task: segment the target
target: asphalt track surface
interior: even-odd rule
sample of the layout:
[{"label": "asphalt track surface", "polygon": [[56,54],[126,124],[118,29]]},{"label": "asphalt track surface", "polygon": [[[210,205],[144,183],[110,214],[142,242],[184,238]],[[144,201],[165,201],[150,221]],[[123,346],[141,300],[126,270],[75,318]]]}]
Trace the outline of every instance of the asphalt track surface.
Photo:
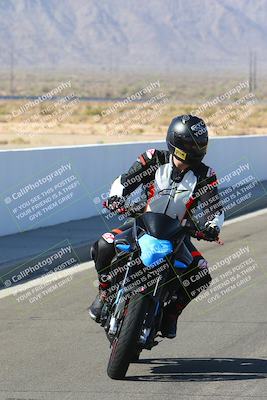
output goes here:
[{"label": "asphalt track surface", "polygon": [[[109,347],[102,329],[87,317],[87,304],[95,297],[96,289],[93,284],[96,276],[92,268],[84,269],[68,277],[68,281],[59,286],[63,279],[57,281],[58,288],[32,303],[29,299],[19,300],[18,296],[23,296],[26,292],[0,298],[0,358],[1,362],[0,377],[0,400],[30,400],[41,399],[49,400],[150,399],[214,399],[219,400],[242,399],[267,399],[267,311],[266,270],[267,213],[227,225],[223,230],[222,237],[225,242],[224,246],[208,243],[203,243],[199,245],[212,267],[212,276],[225,282],[227,278],[222,278],[222,273],[227,273],[242,262],[253,258],[254,271],[239,269],[238,287],[214,301],[205,299],[191,302],[180,318],[178,327],[179,331],[176,339],[163,341],[151,351],[143,352],[139,363],[131,364],[125,381],[113,381],[106,376],[106,367],[109,355]],[[233,260],[238,250],[244,252],[248,245],[249,252]],[[246,278],[246,282],[240,283]]]}]

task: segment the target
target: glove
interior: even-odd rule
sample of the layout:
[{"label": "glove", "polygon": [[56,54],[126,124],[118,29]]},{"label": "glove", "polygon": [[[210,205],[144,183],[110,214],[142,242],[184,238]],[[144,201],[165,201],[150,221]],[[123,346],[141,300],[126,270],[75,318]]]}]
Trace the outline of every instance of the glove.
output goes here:
[{"label": "glove", "polygon": [[218,226],[214,225],[209,221],[207,223],[206,221],[205,227],[203,231],[203,232],[207,238],[208,239],[211,241],[215,241],[218,237],[220,232],[220,228]]},{"label": "glove", "polygon": [[115,211],[122,212],[124,211],[124,206],[125,202],[123,198],[116,196],[111,196],[107,201],[103,203],[104,207],[105,207],[111,211]]}]

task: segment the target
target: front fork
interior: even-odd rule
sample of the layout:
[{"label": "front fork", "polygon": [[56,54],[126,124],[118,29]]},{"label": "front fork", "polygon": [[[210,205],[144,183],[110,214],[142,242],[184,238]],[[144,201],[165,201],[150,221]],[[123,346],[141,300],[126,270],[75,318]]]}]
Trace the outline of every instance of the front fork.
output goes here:
[{"label": "front fork", "polygon": [[[153,290],[148,293],[142,294],[145,296],[149,296],[151,300],[151,306],[149,310],[141,332],[139,341],[140,345],[144,348],[150,349],[157,344],[154,340],[161,321],[160,312],[160,299],[162,296],[163,285],[161,284],[162,276],[163,275],[159,275],[155,283]],[[120,288],[117,293],[116,299],[114,303],[115,308],[112,314],[109,322],[108,333],[109,337],[114,337],[118,334],[129,299],[131,298],[126,295],[130,294],[131,290],[127,290],[126,282],[130,271],[131,265],[131,258],[127,264],[127,268],[125,274],[124,279]]]},{"label": "front fork", "polygon": [[161,305],[164,295],[165,294],[161,292],[164,290],[164,285],[160,285],[161,280],[163,276],[158,276],[153,292],[149,294],[151,301],[151,307],[149,311],[140,336],[140,344],[149,351],[155,346],[159,343],[155,339],[159,328],[161,323],[162,315]]},{"label": "front fork", "polygon": [[144,326],[141,332],[139,343],[145,348],[150,349],[155,345],[154,338],[156,333],[155,330],[155,322],[159,313],[160,305],[159,299],[151,296],[151,306],[147,314],[147,317],[144,323]]},{"label": "front fork", "polygon": [[127,278],[129,274],[131,266],[132,257],[131,256],[128,262],[127,261],[127,266],[124,278],[121,286],[117,293],[117,295],[114,304],[115,308],[111,316],[109,324],[108,335],[115,336],[118,330],[120,323],[120,321],[123,315],[125,308],[127,302],[128,302],[125,296],[127,293],[127,288],[126,286]]}]

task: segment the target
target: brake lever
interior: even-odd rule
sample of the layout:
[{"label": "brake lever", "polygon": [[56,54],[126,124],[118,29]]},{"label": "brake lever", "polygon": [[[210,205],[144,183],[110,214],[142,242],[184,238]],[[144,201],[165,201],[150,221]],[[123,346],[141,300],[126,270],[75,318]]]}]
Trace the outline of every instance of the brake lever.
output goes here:
[{"label": "brake lever", "polygon": [[126,208],[122,207],[114,210],[110,210],[107,204],[108,204],[107,201],[104,201],[102,204],[104,208],[108,209],[109,211],[114,212],[120,214],[125,214],[127,212]]},{"label": "brake lever", "polygon": [[195,233],[195,237],[199,240],[204,240],[212,242],[213,241],[217,243],[219,245],[224,245],[224,241],[220,239],[219,235],[216,239],[212,240],[211,240],[201,231],[196,231]]},{"label": "brake lever", "polygon": [[224,245],[224,241],[222,239],[221,240],[219,236],[215,241],[218,245]]}]

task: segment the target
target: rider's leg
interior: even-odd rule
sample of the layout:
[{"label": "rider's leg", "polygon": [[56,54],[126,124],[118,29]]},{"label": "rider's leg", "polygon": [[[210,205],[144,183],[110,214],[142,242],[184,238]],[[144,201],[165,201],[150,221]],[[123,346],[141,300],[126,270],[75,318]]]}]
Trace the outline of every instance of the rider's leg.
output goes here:
[{"label": "rider's leg", "polygon": [[111,232],[106,232],[108,233],[103,234],[101,238],[96,242],[95,242],[91,248],[91,256],[95,263],[95,267],[98,275],[99,287],[99,292],[93,302],[89,308],[89,314],[91,318],[98,322],[101,315],[102,308],[104,304],[105,299],[107,295],[107,291],[109,287],[109,278],[110,264],[115,254],[114,241],[115,234]]},{"label": "rider's leg", "polygon": [[[178,317],[179,317],[186,306],[204,290],[208,287],[211,281],[211,277],[209,273],[207,262],[202,255],[189,240],[186,241],[186,245],[192,256],[192,260],[189,266],[186,270],[177,270],[178,285],[177,286],[177,299],[169,304],[164,310],[162,326],[162,335],[168,338],[174,338],[176,335]],[[195,279],[196,275],[199,279]]]},{"label": "rider's leg", "polygon": [[96,242],[95,242],[91,248],[91,256],[95,263],[95,267],[98,275],[99,287],[99,292],[93,302],[89,308],[89,314],[91,318],[98,322],[100,318],[102,309],[110,287],[109,275],[111,267],[111,261],[115,255],[115,251],[114,242],[116,235],[120,233],[129,228],[132,224],[132,220],[128,219],[120,228],[113,229],[113,230],[102,235],[100,239]]}]

